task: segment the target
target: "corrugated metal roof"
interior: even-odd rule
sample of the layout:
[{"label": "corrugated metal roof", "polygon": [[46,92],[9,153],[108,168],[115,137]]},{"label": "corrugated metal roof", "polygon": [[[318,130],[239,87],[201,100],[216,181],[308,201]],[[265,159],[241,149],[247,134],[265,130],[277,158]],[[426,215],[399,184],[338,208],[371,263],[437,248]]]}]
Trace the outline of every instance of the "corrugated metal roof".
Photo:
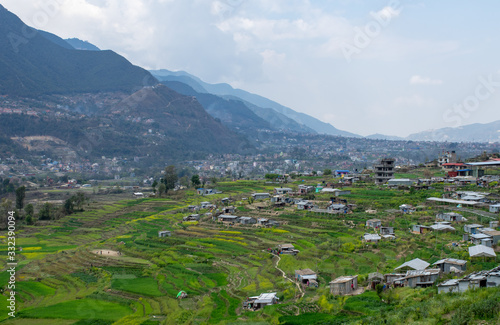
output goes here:
[{"label": "corrugated metal roof", "polygon": [[437,261],[431,265],[437,265],[446,263],[450,264],[459,265],[464,265],[468,262],[465,260],[455,259],[451,258],[448,258]]},{"label": "corrugated metal roof", "polygon": [[354,276],[343,276],[339,277],[329,283],[332,284],[344,283],[350,281],[351,281],[359,276],[356,275]]},{"label": "corrugated metal roof", "polygon": [[418,258],[416,258],[412,260],[404,263],[400,266],[396,268],[395,269],[395,270],[407,267],[411,268],[415,270],[423,270],[427,268],[427,267],[431,264]]},{"label": "corrugated metal roof", "polygon": [[475,246],[469,247],[469,253],[470,257],[494,257],[497,255],[496,254],[493,249],[493,248],[485,246],[486,245],[479,245]]}]

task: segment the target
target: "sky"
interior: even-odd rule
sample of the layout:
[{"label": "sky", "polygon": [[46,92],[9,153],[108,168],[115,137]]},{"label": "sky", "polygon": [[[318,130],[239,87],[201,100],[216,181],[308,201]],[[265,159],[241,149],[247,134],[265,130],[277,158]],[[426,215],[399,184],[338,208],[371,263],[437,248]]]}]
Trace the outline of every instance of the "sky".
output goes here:
[{"label": "sky", "polygon": [[88,41],[102,49],[112,49],[135,64],[148,69],[184,70],[210,83],[224,83],[261,95],[293,109],[311,115],[340,129],[366,136],[375,133],[403,136],[426,130],[500,120],[500,19],[496,16],[500,8],[500,2],[492,0],[478,2],[457,0],[428,1],[394,0],[187,0],[0,0],[1,4],[31,26],[68,38],[76,37]]}]

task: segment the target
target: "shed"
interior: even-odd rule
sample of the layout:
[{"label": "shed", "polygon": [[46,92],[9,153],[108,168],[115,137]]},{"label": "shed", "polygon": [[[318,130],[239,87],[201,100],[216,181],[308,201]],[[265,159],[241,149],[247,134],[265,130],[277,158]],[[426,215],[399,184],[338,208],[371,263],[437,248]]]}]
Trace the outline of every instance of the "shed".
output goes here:
[{"label": "shed", "polygon": [[278,297],[277,299],[277,293],[273,292],[274,293],[263,293],[258,296],[251,297],[247,298],[247,299],[243,304],[244,307],[255,310],[258,309],[262,308],[268,305],[272,305],[277,303],[279,299]]},{"label": "shed", "polygon": [[440,213],[436,215],[436,219],[445,221],[454,222],[458,222],[462,221],[462,215],[454,212],[449,212],[445,213]]},{"label": "shed", "polygon": [[372,289],[375,289],[376,285],[382,283],[384,280],[384,275],[380,273],[376,272],[372,273],[371,272],[368,276],[368,280],[370,281],[370,285]]},{"label": "shed", "polygon": [[387,183],[389,187],[390,186],[410,186],[414,184],[414,181],[410,179],[406,178],[401,178],[403,179],[389,179]]},{"label": "shed", "polygon": [[419,270],[409,270],[404,278],[399,280],[404,280],[406,285],[413,288],[418,287],[428,287],[433,285],[435,281],[439,278],[440,269],[421,269]]},{"label": "shed", "polygon": [[466,271],[466,266],[467,262],[468,261],[464,260],[449,258],[445,258],[447,259],[442,259],[432,264],[432,265],[437,267],[444,273],[457,272],[462,272]]},{"label": "shed", "polygon": [[314,280],[313,284],[316,286],[317,282],[317,275],[313,270],[309,269],[304,269],[300,270],[296,270],[295,273],[295,280],[304,284],[310,285],[312,280]]},{"label": "shed", "polygon": [[394,235],[394,227],[380,227],[380,234],[383,235]]},{"label": "shed", "polygon": [[430,226],[431,229],[435,231],[454,231],[457,230],[453,227],[447,224],[441,223],[437,223],[435,224]]},{"label": "shed", "polygon": [[366,221],[366,227],[368,227],[377,228],[381,226],[381,220],[379,219],[370,219]]},{"label": "shed", "polygon": [[485,231],[483,228],[482,233],[490,236],[492,240],[492,244],[495,245],[497,245],[500,240],[500,231],[495,230],[491,231]]},{"label": "shed", "polygon": [[423,270],[427,268],[427,267],[431,264],[418,258],[416,258],[414,259],[406,262],[399,266],[400,267],[395,268],[395,270]]},{"label": "shed", "polygon": [[170,237],[171,235],[171,231],[159,231],[158,233],[158,237],[162,238],[165,237]]},{"label": "shed", "polygon": [[441,283],[437,286],[439,295],[441,293],[446,293],[459,292],[459,280],[457,279],[451,279]]},{"label": "shed", "polygon": [[431,229],[430,227],[421,225],[413,225],[412,227],[412,231],[416,233],[424,234],[430,231]]},{"label": "shed", "polygon": [[494,213],[499,213],[500,211],[500,204],[494,204],[489,206],[489,212]]},{"label": "shed", "polygon": [[475,234],[478,233],[479,229],[483,228],[483,225],[477,224],[467,224],[469,225],[464,225],[464,231],[471,234]]},{"label": "shed", "polygon": [[218,221],[221,222],[237,222],[239,221],[239,217],[238,216],[230,215],[219,215],[218,217]]},{"label": "shed", "polygon": [[301,201],[296,204],[298,210],[308,210],[313,208],[314,207],[313,203],[312,203],[308,201]]},{"label": "shed", "polygon": [[486,234],[480,233],[476,234],[473,234],[469,237],[471,238],[471,242],[476,245],[482,245],[490,247],[492,246],[493,238],[490,236]]},{"label": "shed", "polygon": [[199,221],[200,219],[201,218],[199,214],[191,214],[191,215],[183,217],[183,221]]},{"label": "shed", "polygon": [[330,287],[330,293],[334,295],[346,295],[350,294],[356,290],[357,290],[358,286],[357,280],[358,276],[359,275],[354,275],[356,276],[342,276],[337,278],[329,283]]},{"label": "shed", "polygon": [[493,248],[482,245],[475,245],[477,246],[472,246],[468,248],[470,257],[496,257],[496,253],[494,252]]},{"label": "shed", "polygon": [[367,242],[374,242],[376,243],[381,240],[381,237],[377,234],[373,234],[365,233],[363,239]]},{"label": "shed", "polygon": [[239,222],[242,224],[254,224],[258,221],[255,218],[251,217],[240,217]]},{"label": "shed", "polygon": [[268,193],[253,193],[252,196],[253,199],[256,200],[261,200],[270,198],[270,194]]}]

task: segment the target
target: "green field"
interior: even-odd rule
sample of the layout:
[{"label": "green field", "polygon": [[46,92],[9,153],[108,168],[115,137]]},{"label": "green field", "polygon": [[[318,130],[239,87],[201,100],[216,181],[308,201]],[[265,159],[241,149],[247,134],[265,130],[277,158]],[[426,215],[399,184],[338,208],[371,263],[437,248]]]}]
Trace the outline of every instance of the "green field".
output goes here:
[{"label": "green field", "polygon": [[[444,257],[467,259],[467,272],[490,269],[498,265],[495,260],[471,260],[468,256],[466,243],[460,243],[463,231],[459,224],[456,232],[419,235],[409,232],[412,225],[433,223],[436,213],[449,211],[449,207],[426,205],[426,198],[442,195],[443,184],[437,184],[433,189],[413,191],[389,189],[368,184],[356,184],[350,188],[352,194],[341,197],[356,206],[352,213],[332,215],[297,210],[294,205],[276,208],[266,200],[262,209],[244,199],[254,192],[270,192],[274,186],[261,181],[218,182],[216,188],[222,190],[223,194],[201,197],[192,189],[175,192],[164,198],[150,198],[131,200],[110,196],[105,198],[96,194],[85,210],[42,225],[22,226],[17,240],[23,251],[18,253],[17,308],[16,320],[8,318],[5,299],[0,299],[0,323],[13,324],[309,324],[499,324],[500,288],[483,289],[460,294],[438,295],[436,287],[421,289],[402,288],[386,290],[379,294],[369,288],[368,274],[373,272],[390,273],[403,262],[417,257],[432,263]],[[190,214],[186,207],[206,200],[219,204],[222,197],[232,197],[236,215],[277,220],[281,225],[271,228],[222,224],[207,216],[197,222],[183,223],[182,218]],[[365,292],[349,297],[337,297],[330,294],[328,282],[342,275],[358,275],[358,282]],[[361,236],[375,231],[364,226],[367,219],[380,218],[383,226],[394,226],[397,239],[365,244]],[[244,310],[241,305],[247,298],[267,292],[276,292],[280,303],[255,311]],[[317,272],[319,287],[300,291],[293,281],[295,270],[309,268]],[[292,243],[300,252],[297,256],[282,255],[279,262],[268,251],[282,243]],[[416,213],[402,215],[397,208],[404,203],[420,206]],[[325,208],[331,195],[318,193],[314,203]],[[485,221],[471,212],[461,212],[471,223]],[[6,256],[7,246],[5,238],[0,238],[0,254]],[[158,238],[159,230],[171,230],[172,237]],[[2,271],[0,278],[2,284],[7,282],[8,274]],[[175,298],[181,290],[188,294],[183,300]],[[306,184],[315,186],[319,178],[311,178]],[[377,210],[375,214],[366,213],[367,209]],[[423,171],[410,176],[420,178]],[[450,278],[448,274],[439,281]],[[289,279],[283,278],[282,270]]]}]

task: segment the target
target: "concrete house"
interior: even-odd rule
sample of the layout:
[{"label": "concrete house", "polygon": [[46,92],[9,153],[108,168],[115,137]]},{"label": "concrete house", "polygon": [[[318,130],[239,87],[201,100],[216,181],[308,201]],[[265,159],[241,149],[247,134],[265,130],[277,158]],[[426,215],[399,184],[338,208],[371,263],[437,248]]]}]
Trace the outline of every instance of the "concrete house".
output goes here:
[{"label": "concrete house", "polygon": [[458,222],[462,221],[463,218],[462,215],[454,212],[448,212],[446,213],[440,213],[436,215],[436,219],[438,220],[452,222]]},{"label": "concrete house", "polygon": [[330,287],[330,293],[334,295],[347,295],[352,293],[358,289],[357,275],[353,276],[342,276],[337,278],[329,283]]},{"label": "concrete house", "polygon": [[158,237],[160,238],[169,237],[171,236],[171,232],[169,231],[159,231],[158,233]]},{"label": "concrete house", "polygon": [[268,193],[254,193],[251,195],[254,200],[261,200],[270,198],[270,194]]},{"label": "concrete house", "polygon": [[310,269],[303,269],[301,270],[296,270],[295,273],[295,280],[300,283],[307,286],[312,287],[318,287],[317,276],[315,272]]},{"label": "concrete house", "polygon": [[438,261],[432,264],[434,267],[439,268],[442,273],[451,273],[451,272],[455,273],[462,272],[466,271],[466,267],[467,261],[458,259],[447,258]]},{"label": "concrete house", "polygon": [[389,187],[407,186],[412,186],[414,183],[414,181],[406,178],[407,179],[389,179],[387,183]]},{"label": "concrete house", "polygon": [[309,193],[314,192],[315,189],[314,186],[303,185],[299,185],[298,187],[298,191],[300,195],[304,195]]},{"label": "concrete house", "polygon": [[290,188],[284,188],[280,187],[282,188],[274,188],[274,194],[279,195],[283,195],[288,194],[294,191]]},{"label": "concrete house", "polygon": [[464,231],[468,233],[473,234],[479,233],[479,230],[485,227],[481,226],[483,225],[477,224],[470,224],[468,225],[464,225]]},{"label": "concrete house", "polygon": [[227,207],[223,207],[222,209],[222,213],[227,214],[231,214],[235,212],[236,208],[233,206],[229,206]]},{"label": "concrete house", "polygon": [[381,220],[379,219],[371,219],[367,220],[365,225],[366,227],[377,228],[381,226]]},{"label": "concrete house", "polygon": [[378,185],[385,184],[388,180],[392,179],[394,175],[395,159],[389,158],[384,158],[386,159],[382,159],[379,163],[374,165],[375,175],[375,183]]},{"label": "concrete house", "polygon": [[347,206],[343,204],[332,204],[327,207],[327,211],[331,212],[332,213],[347,213],[348,209],[349,210]]},{"label": "concrete house", "polygon": [[258,221],[254,218],[250,217],[240,217],[239,222],[242,224],[256,224],[257,222]]}]

